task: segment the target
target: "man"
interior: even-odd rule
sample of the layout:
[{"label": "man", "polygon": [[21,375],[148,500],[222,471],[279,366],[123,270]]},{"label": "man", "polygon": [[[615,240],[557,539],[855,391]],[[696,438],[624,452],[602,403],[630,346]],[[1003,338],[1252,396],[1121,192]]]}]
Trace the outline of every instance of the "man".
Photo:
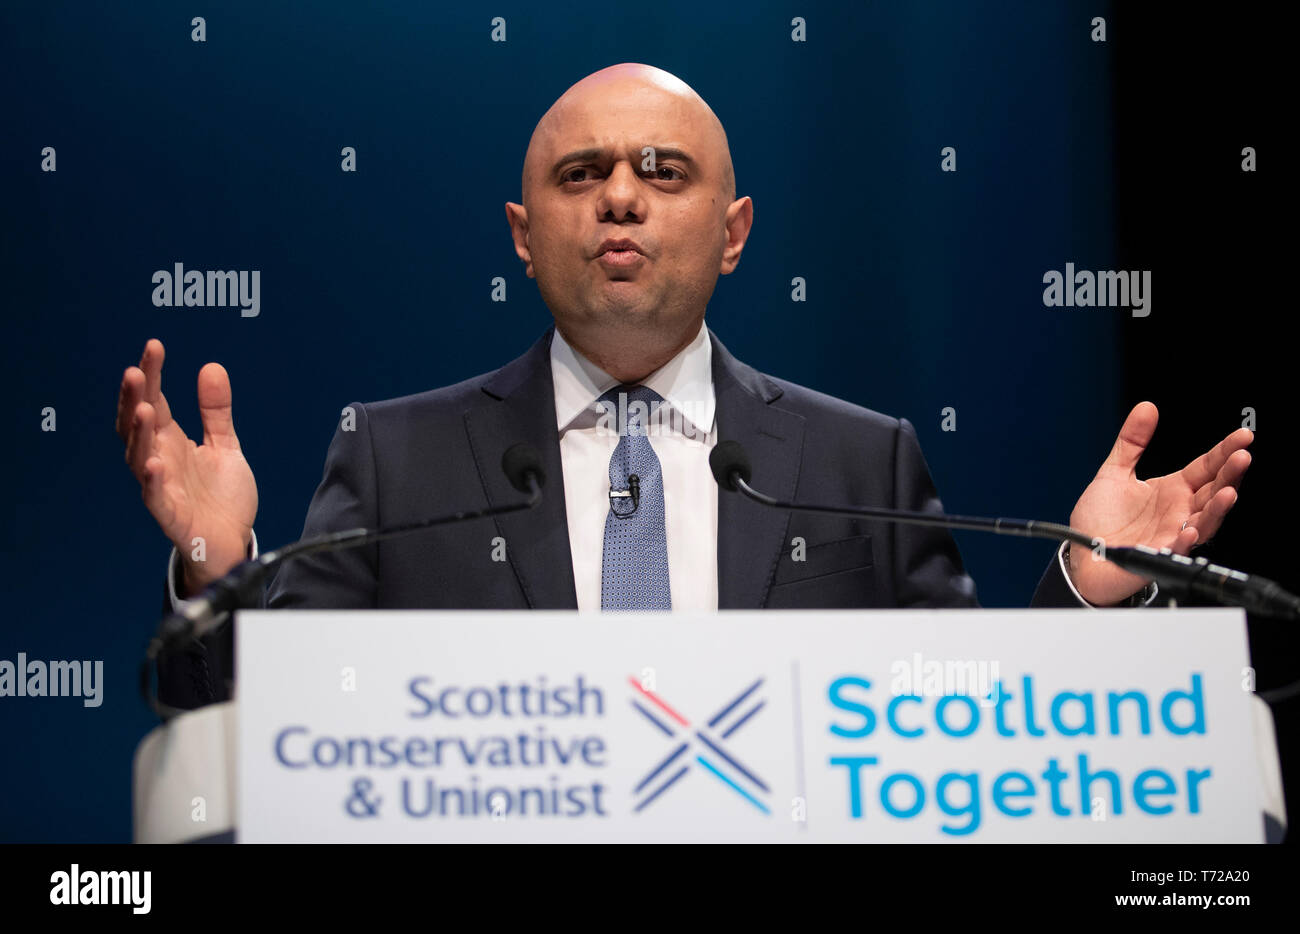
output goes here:
[{"label": "man", "polygon": [[[755,486],[783,498],[941,510],[912,425],[756,372],[731,356],[703,322],[718,276],[736,269],[752,225],[752,200],[737,197],[725,130],[704,100],[674,76],[646,65],[622,64],[599,71],[570,88],[538,122],[525,156],[521,203],[505,205],[517,253],[556,321],[526,354],[492,374],[416,396],[351,407],[327,454],[325,473],[308,512],[304,533],[381,525],[519,500],[499,467],[504,450],[522,440],[538,449],[549,481],[541,507],[472,526],[447,526],[368,547],[312,557],[283,567],[269,590],[271,607],[379,607],[644,609],[976,606],[975,592],[950,535],[943,530],[777,511],[718,491],[706,462],[718,440],[738,440],[753,456]],[[256,484],[233,429],[230,384],[223,367],[210,362],[198,374],[204,442],[196,447],[173,420],[160,387],[163,345],[150,340],[141,361],[123,374],[117,426],[147,507],[176,547],[169,576],[172,599],[192,595],[255,550]],[[1185,553],[1217,532],[1250,461],[1251,432],[1241,428],[1176,474],[1140,482],[1134,468],[1156,427],[1157,409],[1144,402],[1131,411],[1109,456],[1074,508],[1070,524],[1113,545],[1142,543]],[[1034,596],[1036,605],[1131,604],[1147,582],[1063,545]],[[204,644],[160,662],[160,696],[178,707],[226,697],[232,677],[230,627]],[[206,540],[205,561],[188,557],[195,536]]]}]

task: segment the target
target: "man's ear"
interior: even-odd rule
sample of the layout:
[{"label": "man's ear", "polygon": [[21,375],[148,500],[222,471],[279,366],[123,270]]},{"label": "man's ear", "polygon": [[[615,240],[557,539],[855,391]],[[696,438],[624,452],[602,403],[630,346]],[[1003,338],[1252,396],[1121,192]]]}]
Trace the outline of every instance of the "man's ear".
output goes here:
[{"label": "man's ear", "polygon": [[528,234],[529,230],[526,209],[523,205],[507,202],[505,206],[507,216],[515,246],[515,251],[520,260],[524,263],[526,275],[530,278],[535,278],[530,249],[528,245]]},{"label": "man's ear", "polygon": [[746,196],[735,201],[728,207],[725,218],[725,231],[726,239],[719,272],[724,275],[730,274],[738,265],[753,222],[752,198]]}]

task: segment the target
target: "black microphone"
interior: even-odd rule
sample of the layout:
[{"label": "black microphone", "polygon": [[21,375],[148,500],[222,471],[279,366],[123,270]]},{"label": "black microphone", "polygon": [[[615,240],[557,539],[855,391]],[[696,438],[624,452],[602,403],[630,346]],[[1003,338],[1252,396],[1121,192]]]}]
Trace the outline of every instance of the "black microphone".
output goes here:
[{"label": "black microphone", "polygon": [[[640,490],[640,479],[637,474],[633,473],[628,476],[628,490],[615,490],[611,488],[609,492],[610,504],[610,509],[613,515],[619,519],[631,518],[639,508]],[[625,512],[619,511],[615,506],[616,501],[630,498],[631,504],[631,509]]]},{"label": "black microphone", "polygon": [[1065,540],[1093,550],[1099,557],[1133,573],[1151,579],[1174,592],[1202,597],[1221,604],[1240,607],[1261,615],[1289,619],[1300,619],[1300,599],[1273,581],[1210,563],[1207,559],[1177,555],[1167,548],[1157,550],[1144,545],[1107,547],[1104,543],[1063,524],[1030,520],[962,516],[871,507],[826,506],[782,501],[749,487],[752,467],[748,454],[737,441],[721,441],[710,454],[709,463],[715,479],[724,491],[738,492],[763,505],[787,510],[877,519],[888,522],[981,531],[1058,541]]},{"label": "black microphone", "polygon": [[531,483],[534,479],[538,490],[544,486],[546,478],[539,453],[532,445],[522,442],[511,446],[505,452],[502,458],[502,469],[512,486],[518,491],[530,494],[534,492]]},{"label": "black microphone", "polygon": [[233,610],[253,605],[268,573],[286,560],[317,553],[352,548],[416,532],[440,525],[491,517],[529,509],[540,503],[546,477],[539,453],[528,443],[517,443],[505,451],[500,465],[513,488],[530,495],[522,502],[453,514],[374,530],[359,528],[328,533],[297,541],[240,564],[185,604],[183,609],[165,618],[150,644],[142,670],[142,688],[148,698],[148,666],[161,651],[187,640],[200,638],[219,626]]}]

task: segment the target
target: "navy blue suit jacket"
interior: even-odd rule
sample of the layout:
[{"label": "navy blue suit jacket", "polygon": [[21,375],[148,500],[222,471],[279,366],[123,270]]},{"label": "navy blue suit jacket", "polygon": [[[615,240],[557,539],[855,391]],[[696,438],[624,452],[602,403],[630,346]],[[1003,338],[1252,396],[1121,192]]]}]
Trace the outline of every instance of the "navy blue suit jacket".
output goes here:
[{"label": "navy blue suit jacket", "polygon": [[[499,466],[505,449],[524,440],[539,450],[548,481],[542,503],[532,510],[467,524],[445,526],[356,549],[316,555],[283,565],[264,598],[270,608],[408,608],[577,609],[550,364],[550,330],[522,356],[495,372],[448,387],[379,403],[356,404],[353,431],[340,426],[327,453],[324,475],[309,508],[302,536],[357,527],[373,528],[465,510],[520,501]],[[779,511],[720,490],[718,525],[719,609],[976,607],[976,594],[951,535],[942,529]],[[740,441],[753,459],[753,485],[777,498],[937,511],[943,510],[911,424],[755,371],[732,356],[711,332],[718,439]],[[233,624],[159,662],[159,699],[179,708],[227,699],[233,679]],[[1078,606],[1053,558],[1033,599],[1037,606]],[[491,561],[493,537],[504,539],[508,561]],[[804,539],[803,560],[793,560],[795,538]]]}]

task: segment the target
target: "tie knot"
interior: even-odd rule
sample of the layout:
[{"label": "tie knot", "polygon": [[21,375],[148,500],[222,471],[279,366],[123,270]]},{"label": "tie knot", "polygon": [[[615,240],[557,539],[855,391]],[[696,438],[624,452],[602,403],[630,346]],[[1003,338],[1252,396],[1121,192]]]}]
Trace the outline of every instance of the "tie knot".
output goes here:
[{"label": "tie knot", "polygon": [[645,386],[624,384],[613,388],[604,393],[595,404],[619,435],[645,435],[647,423],[655,417],[656,409],[665,402],[658,393]]}]

